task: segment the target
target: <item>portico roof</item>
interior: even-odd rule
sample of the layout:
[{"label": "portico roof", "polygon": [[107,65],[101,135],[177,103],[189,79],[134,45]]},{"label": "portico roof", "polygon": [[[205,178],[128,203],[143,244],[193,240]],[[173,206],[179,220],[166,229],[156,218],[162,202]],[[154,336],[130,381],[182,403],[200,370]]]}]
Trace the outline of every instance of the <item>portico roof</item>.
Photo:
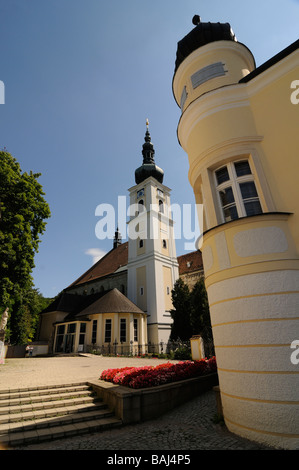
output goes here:
[{"label": "portico roof", "polygon": [[135,313],[142,314],[146,313],[138,307],[117,289],[114,288],[103,296],[91,304],[75,316],[78,317],[94,314],[113,313]]}]

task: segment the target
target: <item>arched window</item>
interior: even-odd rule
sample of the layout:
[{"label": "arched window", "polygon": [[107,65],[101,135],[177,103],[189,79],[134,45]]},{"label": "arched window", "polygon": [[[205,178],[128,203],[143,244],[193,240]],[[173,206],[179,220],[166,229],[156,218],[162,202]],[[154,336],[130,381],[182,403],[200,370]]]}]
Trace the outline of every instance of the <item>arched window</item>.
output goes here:
[{"label": "arched window", "polygon": [[138,209],[137,216],[140,212],[141,213],[145,211],[144,203],[143,199],[142,199],[138,201]]},{"label": "arched window", "polygon": [[164,213],[164,205],[162,200],[159,200],[159,212]]}]

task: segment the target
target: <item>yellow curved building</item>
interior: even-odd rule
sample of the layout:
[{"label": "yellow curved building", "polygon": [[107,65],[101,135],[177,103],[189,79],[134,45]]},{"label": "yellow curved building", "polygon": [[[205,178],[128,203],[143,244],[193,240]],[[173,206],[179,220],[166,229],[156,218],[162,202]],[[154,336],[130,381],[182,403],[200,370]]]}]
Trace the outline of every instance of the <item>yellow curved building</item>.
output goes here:
[{"label": "yellow curved building", "polygon": [[247,438],[282,449],[299,449],[299,365],[291,345],[299,336],[299,186],[298,182],[299,162],[299,54],[297,41],[257,68],[252,54],[248,48],[237,40],[228,23],[202,23],[199,17],[193,17],[195,27],[178,44],[173,86],[174,97],[182,112],[177,129],[179,142],[188,155],[190,165],[189,178],[198,204],[204,204],[202,250],[218,368],[224,419],[229,430]]}]

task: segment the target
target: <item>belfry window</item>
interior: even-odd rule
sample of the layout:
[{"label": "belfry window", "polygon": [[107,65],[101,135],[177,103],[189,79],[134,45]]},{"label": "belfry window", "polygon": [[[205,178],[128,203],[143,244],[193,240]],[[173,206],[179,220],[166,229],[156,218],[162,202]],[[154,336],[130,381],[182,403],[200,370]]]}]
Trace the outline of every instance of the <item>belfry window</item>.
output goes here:
[{"label": "belfry window", "polygon": [[138,216],[140,212],[141,213],[145,211],[144,203],[143,199],[142,199],[138,201],[138,210],[137,214]]},{"label": "belfry window", "polygon": [[241,217],[254,215],[262,213],[262,210],[255,184],[253,175],[248,160],[243,160],[241,161],[231,162],[215,171],[215,181],[219,201],[222,211],[223,222],[228,222],[237,219]]},{"label": "belfry window", "polygon": [[159,211],[160,213],[164,213],[164,205],[162,200],[159,200]]}]

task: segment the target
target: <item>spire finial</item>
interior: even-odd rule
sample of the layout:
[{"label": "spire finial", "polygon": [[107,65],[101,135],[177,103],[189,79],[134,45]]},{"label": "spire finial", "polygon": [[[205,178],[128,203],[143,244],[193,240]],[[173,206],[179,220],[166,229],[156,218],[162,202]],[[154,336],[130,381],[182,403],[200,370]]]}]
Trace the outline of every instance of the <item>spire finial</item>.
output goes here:
[{"label": "spire finial", "polygon": [[148,117],[146,120],[146,124],[147,130],[148,132],[149,122]]},{"label": "spire finial", "polygon": [[197,26],[198,25],[199,25],[201,21],[201,17],[198,15],[194,15],[192,19],[192,23]]}]

